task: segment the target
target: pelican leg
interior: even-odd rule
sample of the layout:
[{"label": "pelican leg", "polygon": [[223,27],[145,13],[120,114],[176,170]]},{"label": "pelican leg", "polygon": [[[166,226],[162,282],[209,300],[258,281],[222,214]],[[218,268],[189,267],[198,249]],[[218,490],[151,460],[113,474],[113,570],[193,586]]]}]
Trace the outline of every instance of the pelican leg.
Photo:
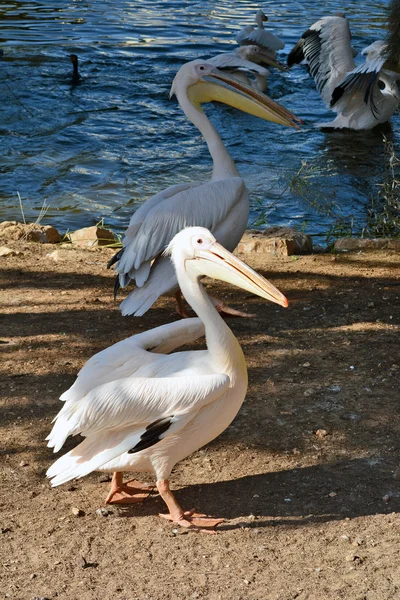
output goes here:
[{"label": "pelican leg", "polygon": [[209,296],[213,304],[222,317],[224,318],[229,316],[247,318],[254,318],[256,315],[253,313],[248,313],[236,310],[223,303],[223,301],[211,296]]},{"label": "pelican leg", "polygon": [[157,483],[157,488],[162,498],[166,504],[169,510],[169,514],[159,514],[159,516],[176,524],[182,527],[210,534],[214,534],[216,533],[212,528],[213,528],[225,520],[213,518],[201,513],[196,513],[194,509],[185,512],[178,503],[171,490],[170,489],[168,480],[159,480]]},{"label": "pelican leg", "polygon": [[133,479],[123,484],[123,472],[114,472],[112,478],[110,491],[105,501],[105,504],[127,504],[140,502],[147,498],[154,488],[154,486],[142,483]]},{"label": "pelican leg", "polygon": [[183,318],[187,318],[190,316],[189,315],[184,305],[184,302],[181,290],[178,290],[175,295],[175,298],[177,302],[177,313]]}]

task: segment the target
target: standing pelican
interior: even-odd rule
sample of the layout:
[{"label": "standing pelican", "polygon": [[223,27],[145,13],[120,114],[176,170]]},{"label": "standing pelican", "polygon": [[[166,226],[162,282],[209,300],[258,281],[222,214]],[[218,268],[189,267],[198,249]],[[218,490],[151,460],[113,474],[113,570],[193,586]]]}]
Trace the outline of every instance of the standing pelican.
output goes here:
[{"label": "standing pelican", "polygon": [[333,16],[323,18],[311,26],[303,35],[288,56],[288,66],[299,63],[305,58],[309,64],[310,72],[326,105],[339,115],[332,121],[327,123],[317,123],[317,127],[361,129],[369,129],[388,120],[397,108],[399,97],[395,78],[382,70],[386,58],[380,57],[367,61],[357,68],[354,61],[350,42],[351,35],[348,23],[344,17]]},{"label": "standing pelican", "polygon": [[[116,262],[119,275],[116,282],[117,286],[125,287],[131,280],[135,280],[137,286],[121,304],[120,309],[123,315],[133,314],[139,316],[145,313],[161,294],[178,289],[176,276],[171,261],[161,253],[177,232],[189,225],[205,226],[212,231],[219,242],[231,251],[237,246],[247,225],[249,210],[249,201],[244,182],[240,176],[232,159],[217,132],[202,110],[201,103],[217,100],[264,119],[288,126],[297,127],[294,115],[264,95],[219,71],[212,65],[199,59],[182,65],[172,83],[171,94],[175,94],[186,116],[203,134],[213,161],[212,179],[208,182],[195,182],[178,184],[170,187],[147,200],[133,215],[123,241],[123,249],[110,261],[109,266]],[[219,303],[219,308],[226,312],[246,316]],[[178,294],[177,298],[181,315],[185,313]]]},{"label": "standing pelican", "polygon": [[[207,276],[234,284],[250,292],[286,307],[287,299],[270,283],[222,247],[208,230],[200,227],[184,229],[174,237],[167,249],[175,269],[180,287],[186,299],[200,318],[160,327],[118,343],[91,358],[81,371],[74,385],[60,398],[67,401],[58,415],[52,431],[48,437],[50,447],[59,450],[69,435],[82,434],[86,439],[52,465],[47,473],[53,487],[96,470],[115,472],[108,502],[134,502],[143,495],[143,483],[130,488],[122,484],[122,471],[151,472],[156,476],[157,488],[169,511],[165,518],[187,528],[211,527],[222,521],[185,511],[178,504],[169,487],[169,476],[175,464],[212,440],[228,427],[242,405],[247,390],[247,371],[243,353],[236,338],[213,306],[200,281],[201,277]],[[207,350],[179,352],[168,355],[163,353],[184,342],[187,335],[190,340],[202,334],[202,325],[205,330]]]},{"label": "standing pelican", "polygon": [[258,27],[257,29],[252,26],[244,26],[236,36],[236,41],[241,45],[256,45],[269,53],[271,57],[275,58],[276,55],[276,51],[283,49],[285,45],[282,40],[270,32],[264,29],[264,22],[268,21],[268,18],[261,9],[257,11],[255,20]]}]

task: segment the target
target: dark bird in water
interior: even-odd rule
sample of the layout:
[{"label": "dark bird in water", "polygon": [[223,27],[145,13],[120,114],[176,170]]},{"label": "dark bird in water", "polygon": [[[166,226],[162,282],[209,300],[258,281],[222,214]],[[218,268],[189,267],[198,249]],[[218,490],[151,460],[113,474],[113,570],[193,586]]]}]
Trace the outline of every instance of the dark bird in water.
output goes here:
[{"label": "dark bird in water", "polygon": [[79,84],[81,80],[81,75],[79,74],[78,67],[78,56],[75,54],[71,54],[70,57],[73,66],[72,77],[72,84],[75,85]]}]

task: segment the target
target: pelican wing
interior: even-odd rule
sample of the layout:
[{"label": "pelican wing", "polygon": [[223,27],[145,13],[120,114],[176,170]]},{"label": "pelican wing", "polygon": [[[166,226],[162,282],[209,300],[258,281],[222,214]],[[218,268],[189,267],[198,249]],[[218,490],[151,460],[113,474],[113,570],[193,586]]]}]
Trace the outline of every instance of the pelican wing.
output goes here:
[{"label": "pelican wing", "polygon": [[85,364],[79,372],[75,382],[60,398],[61,400],[76,403],[88,394],[94,388],[106,383],[135,375],[137,371],[147,365],[155,364],[159,358],[160,353],[167,354],[186,343],[190,343],[204,335],[204,326],[199,317],[181,320],[154,328],[148,331],[127,338],[93,355]]},{"label": "pelican wing", "polygon": [[218,69],[223,70],[240,70],[245,72],[249,72],[253,74],[258,74],[266,77],[270,74],[267,69],[257,64],[245,59],[241,58],[238,54],[234,53],[223,53],[225,54],[220,54],[207,60],[207,62],[215,65]]},{"label": "pelican wing", "polygon": [[325,103],[329,106],[333,90],[341,82],[348,72],[355,68],[351,43],[351,34],[347,19],[343,17],[335,17],[325,17],[312,25],[305,33],[289,54],[288,61],[289,66],[306,59],[310,68],[310,72]]},{"label": "pelican wing", "polygon": [[272,33],[260,28],[254,28],[251,26],[246,26],[236,35],[236,41],[241,45],[254,44],[263,48],[275,51],[283,49],[285,45],[283,41]]},{"label": "pelican wing", "polygon": [[52,465],[46,474],[53,479],[52,485],[58,485],[70,479],[83,476],[126,452],[138,452],[156,444],[167,436],[175,434],[185,427],[201,408],[219,399],[228,391],[230,380],[226,374],[211,374],[199,376],[125,379],[99,386],[78,403],[58,417],[51,433],[49,445],[56,451],[61,447],[68,436],[82,433],[87,439]]},{"label": "pelican wing", "polygon": [[365,111],[365,106],[367,106],[375,118],[379,121],[379,101],[382,96],[378,83],[378,78],[385,59],[384,57],[380,57],[368,61],[362,65],[352,70],[340,84],[333,91],[330,104],[331,108],[344,116],[352,115],[356,118],[357,114]]},{"label": "pelican wing", "polygon": [[[132,219],[124,240],[124,249],[117,266],[122,287],[126,285],[130,279],[136,278],[137,285],[142,286],[149,276],[151,261],[163,251],[176,233],[188,226],[202,226],[214,232],[240,200],[246,189],[243,180],[237,176],[229,179],[219,180],[190,186],[154,203],[155,196],[144,204],[151,203],[150,209],[146,207],[134,223]],[[138,271],[141,276],[139,282],[136,276]],[[142,277],[144,269],[146,273]]]},{"label": "pelican wing", "polygon": [[388,48],[386,42],[382,40],[376,40],[371,44],[363,49],[361,54],[366,57],[367,62],[376,58],[380,58],[384,57],[386,61]]}]

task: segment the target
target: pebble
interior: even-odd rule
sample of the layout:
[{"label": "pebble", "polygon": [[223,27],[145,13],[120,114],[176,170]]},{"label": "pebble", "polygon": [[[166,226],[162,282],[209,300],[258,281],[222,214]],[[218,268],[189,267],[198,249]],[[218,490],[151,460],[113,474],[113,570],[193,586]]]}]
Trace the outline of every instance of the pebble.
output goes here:
[{"label": "pebble", "polygon": [[303,392],[303,396],[307,397],[311,396],[315,394],[315,390],[312,388],[308,388]]},{"label": "pebble", "polygon": [[328,496],[332,498],[337,496],[337,493],[333,491],[329,493]]},{"label": "pebble", "polygon": [[385,503],[389,503],[391,498],[389,494],[387,494],[383,496],[382,499]]},{"label": "pebble", "polygon": [[28,463],[27,462],[22,460],[19,464],[20,467],[24,467],[28,466]]},{"label": "pebble", "polygon": [[76,517],[81,517],[85,515],[84,511],[78,508],[73,506],[71,509],[72,514]]},{"label": "pebble", "polygon": [[108,516],[113,514],[113,511],[103,507],[100,507],[95,511],[97,516],[108,517]]},{"label": "pebble", "polygon": [[328,433],[325,429],[318,429],[317,431],[316,429],[315,435],[320,438],[324,438],[325,437],[329,434]]},{"label": "pebble", "polygon": [[249,585],[250,583],[250,581],[246,579],[244,579],[243,582],[244,584]]},{"label": "pebble", "polygon": [[308,362],[303,363],[302,366],[305,367],[310,367],[311,365],[311,363],[307,361]]},{"label": "pebble", "polygon": [[111,480],[111,476],[107,473],[103,473],[105,474],[100,475],[98,481],[101,483],[110,482]]},{"label": "pebble", "polygon": [[355,561],[360,558],[356,555],[354,554],[350,554],[345,557],[346,562],[353,562]]},{"label": "pebble", "polygon": [[400,481],[400,467],[397,467],[394,472],[393,477],[396,481]]},{"label": "pebble", "polygon": [[328,387],[327,386],[327,391],[333,392],[337,393],[341,391],[341,386],[339,385],[332,385]]}]

